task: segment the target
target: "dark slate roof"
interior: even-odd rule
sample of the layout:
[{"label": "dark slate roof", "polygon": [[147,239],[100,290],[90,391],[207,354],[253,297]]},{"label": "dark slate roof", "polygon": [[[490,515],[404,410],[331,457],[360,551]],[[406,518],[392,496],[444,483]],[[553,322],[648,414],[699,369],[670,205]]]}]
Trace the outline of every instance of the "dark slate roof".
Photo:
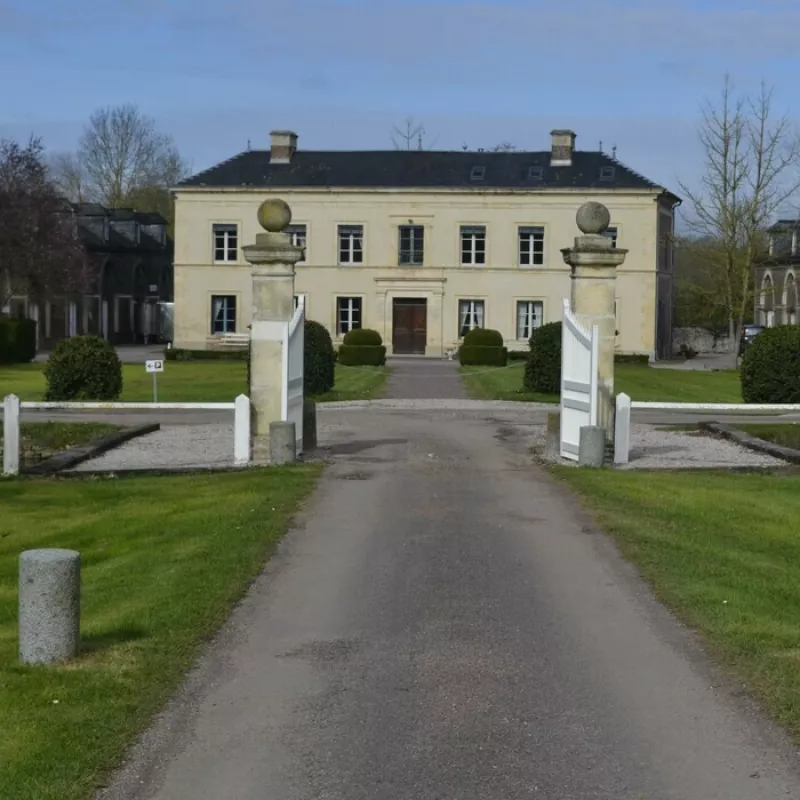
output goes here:
[{"label": "dark slate roof", "polygon": [[[401,188],[578,189],[660,189],[664,188],[602,152],[574,151],[571,167],[550,167],[551,152],[399,151],[297,151],[289,164],[270,164],[269,150],[243,152],[182,182],[178,187],[326,188]],[[472,167],[485,167],[483,180],[471,180]],[[602,168],[613,168],[613,177],[601,179]],[[532,176],[530,167],[541,168],[541,177]]]},{"label": "dark slate roof", "polygon": [[800,228],[800,219],[780,219],[768,229],[768,232],[780,232],[789,231]]}]

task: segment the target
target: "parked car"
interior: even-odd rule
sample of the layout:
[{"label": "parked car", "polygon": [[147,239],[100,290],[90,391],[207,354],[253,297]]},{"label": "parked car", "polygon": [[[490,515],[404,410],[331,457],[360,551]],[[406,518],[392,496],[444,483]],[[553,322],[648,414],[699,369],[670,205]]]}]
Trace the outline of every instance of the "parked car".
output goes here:
[{"label": "parked car", "polygon": [[742,326],[739,343],[739,357],[743,356],[746,348],[755,338],[760,333],[766,329],[765,326],[750,324]]}]

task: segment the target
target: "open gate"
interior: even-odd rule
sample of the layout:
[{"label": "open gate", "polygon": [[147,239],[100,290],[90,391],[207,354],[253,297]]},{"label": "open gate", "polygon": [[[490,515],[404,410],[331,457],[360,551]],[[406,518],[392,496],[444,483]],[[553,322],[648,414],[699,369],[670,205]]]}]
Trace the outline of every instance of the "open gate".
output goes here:
[{"label": "open gate", "polygon": [[291,319],[286,325],[284,332],[282,346],[282,421],[295,422],[296,442],[296,451],[299,456],[303,452],[304,356],[305,297],[299,295],[297,307]]}]

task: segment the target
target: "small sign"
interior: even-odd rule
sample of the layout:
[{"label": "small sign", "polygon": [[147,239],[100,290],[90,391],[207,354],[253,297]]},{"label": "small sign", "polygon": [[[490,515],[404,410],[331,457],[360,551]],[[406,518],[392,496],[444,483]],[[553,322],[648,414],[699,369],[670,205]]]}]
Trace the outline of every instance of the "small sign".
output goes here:
[{"label": "small sign", "polygon": [[164,360],[146,360],[146,373],[153,373],[164,372]]}]

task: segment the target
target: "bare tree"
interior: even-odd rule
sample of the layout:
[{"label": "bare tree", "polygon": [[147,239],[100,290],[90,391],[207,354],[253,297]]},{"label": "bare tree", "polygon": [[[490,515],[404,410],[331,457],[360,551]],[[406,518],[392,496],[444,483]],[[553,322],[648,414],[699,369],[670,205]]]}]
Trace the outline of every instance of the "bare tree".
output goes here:
[{"label": "bare tree", "polygon": [[171,137],[159,132],[153,119],[143,114],[133,104],[99,109],[92,115],[80,141],[77,158],[86,175],[89,195],[95,200],[111,207],[118,207],[127,204],[131,196],[145,189],[160,189],[165,191],[186,174],[187,169]]},{"label": "bare tree", "polygon": [[490,148],[491,152],[514,152],[518,150],[517,146],[507,141],[504,141]]},{"label": "bare tree", "polygon": [[12,140],[0,140],[0,310],[15,296],[28,296],[36,299],[86,291],[93,277],[85,251],[79,238],[75,216],[50,179],[40,140],[34,138],[24,147]]},{"label": "bare tree", "polygon": [[71,202],[76,203],[86,202],[90,199],[86,170],[76,154],[68,152],[61,152],[53,154],[50,158],[48,166],[51,179],[60,193]]},{"label": "bare tree", "polygon": [[767,226],[780,207],[800,189],[800,142],[787,117],[773,115],[771,90],[763,84],[754,98],[737,94],[730,79],[726,77],[718,103],[705,102],[700,130],[700,141],[705,155],[705,167],[698,190],[680,184],[694,214],[688,224],[703,243],[702,262],[706,277],[702,284],[707,292],[716,291],[715,303],[724,309],[731,338],[738,336],[753,298],[753,271],[763,252],[763,237]]},{"label": "bare tree", "polygon": [[425,142],[426,130],[422,124],[417,124],[412,117],[408,117],[404,122],[404,128],[397,126],[393,126],[393,131],[391,136],[395,149],[400,150],[430,150],[437,140],[435,139],[427,146]]}]

